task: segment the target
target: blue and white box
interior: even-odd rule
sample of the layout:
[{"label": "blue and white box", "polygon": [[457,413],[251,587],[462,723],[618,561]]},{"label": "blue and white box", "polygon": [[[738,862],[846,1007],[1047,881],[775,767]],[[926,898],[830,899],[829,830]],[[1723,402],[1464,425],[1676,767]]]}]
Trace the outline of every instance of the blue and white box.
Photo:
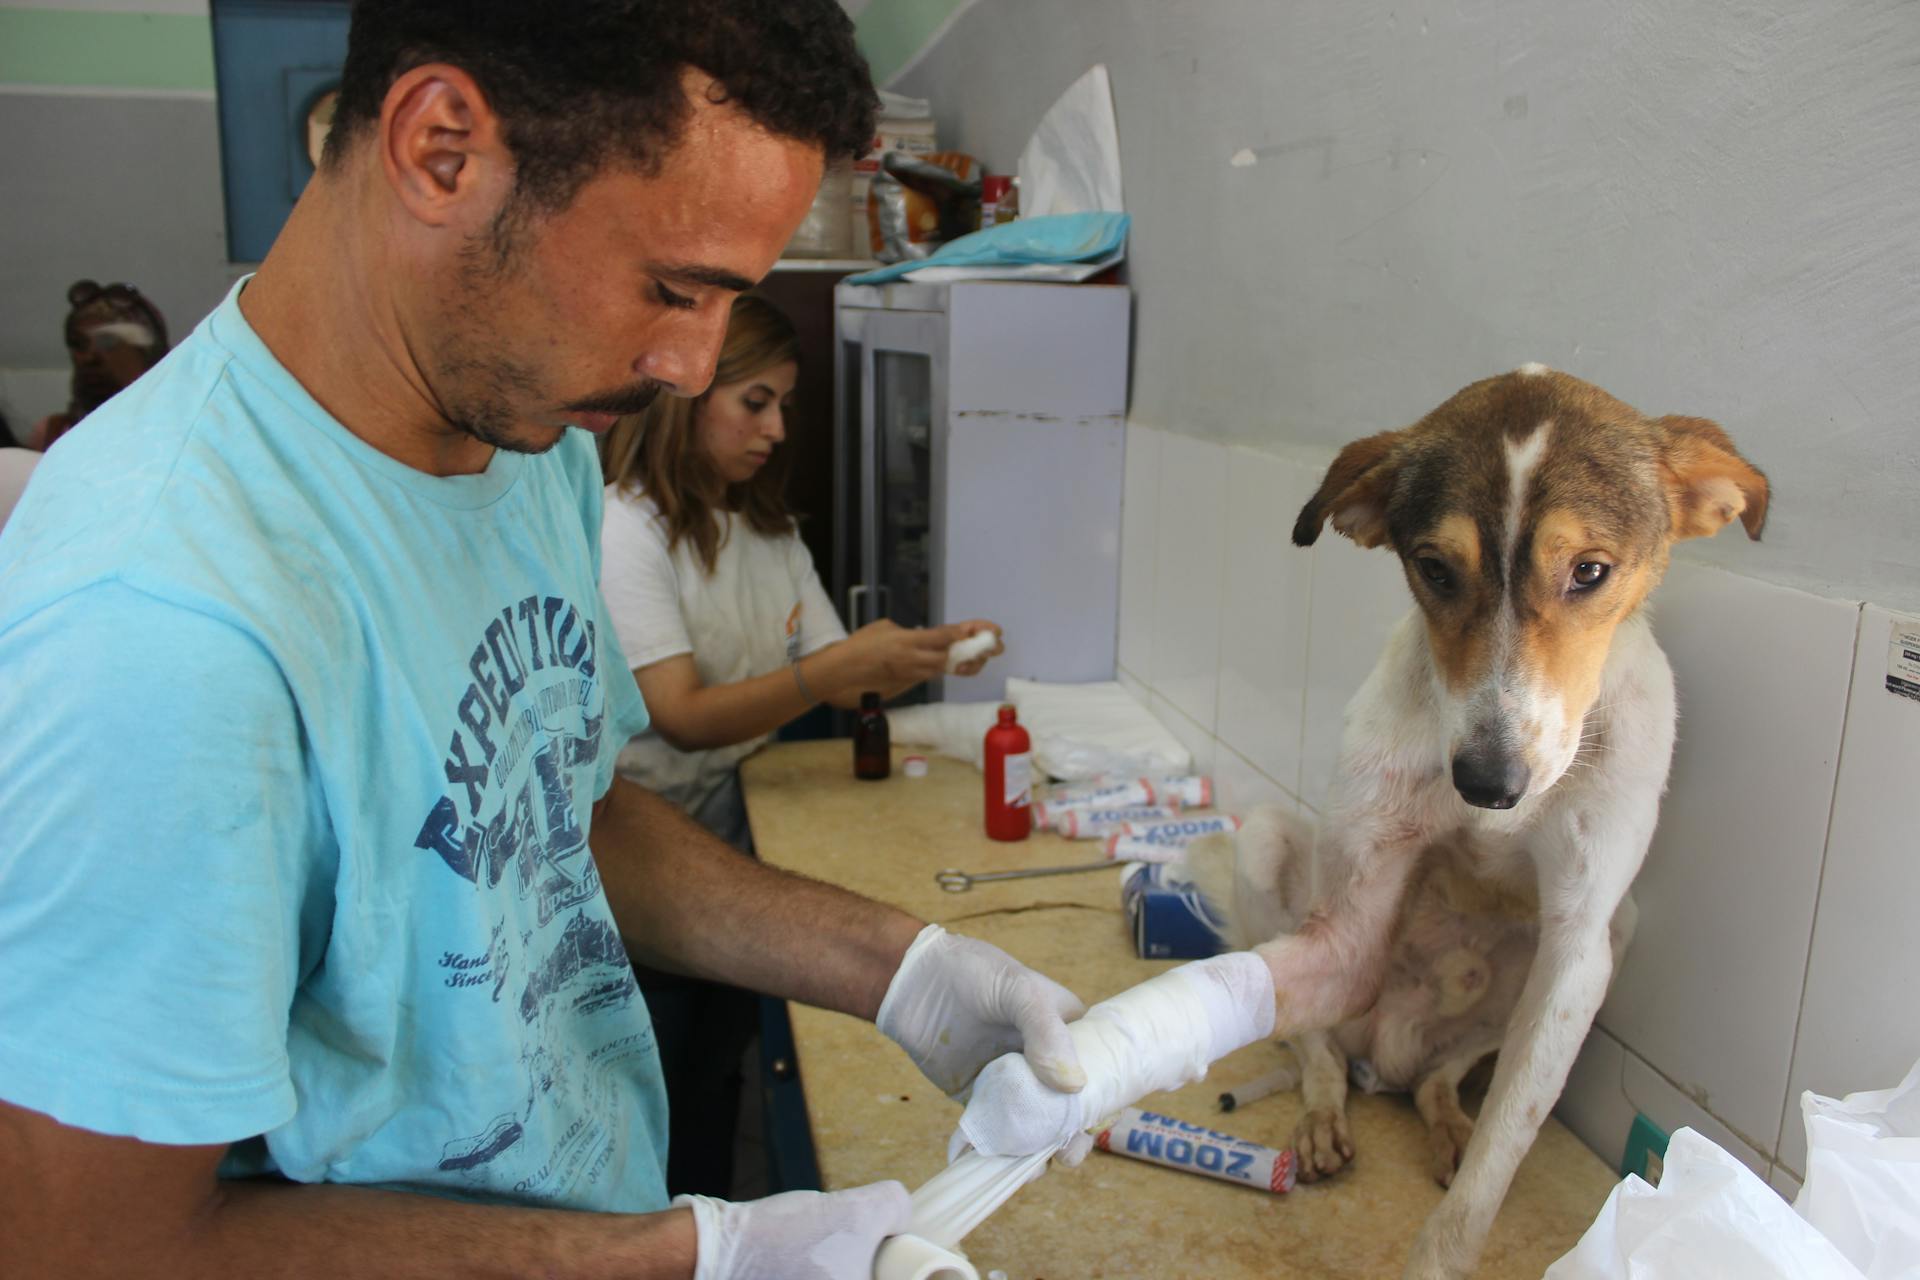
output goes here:
[{"label": "blue and white box", "polygon": [[1138,957],[1152,959],[1199,959],[1217,954],[1225,949],[1221,934],[1226,923],[1205,901],[1196,886],[1182,876],[1178,864],[1136,864],[1125,876],[1122,889],[1123,905]]}]

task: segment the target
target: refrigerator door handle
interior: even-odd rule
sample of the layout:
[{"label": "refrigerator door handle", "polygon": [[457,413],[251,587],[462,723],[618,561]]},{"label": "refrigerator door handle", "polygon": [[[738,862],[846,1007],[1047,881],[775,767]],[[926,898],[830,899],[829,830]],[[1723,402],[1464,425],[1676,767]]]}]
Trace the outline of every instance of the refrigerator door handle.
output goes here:
[{"label": "refrigerator door handle", "polygon": [[860,602],[870,589],[864,584],[855,584],[848,589],[848,610],[847,625],[850,631],[857,630],[864,624],[860,616]]}]

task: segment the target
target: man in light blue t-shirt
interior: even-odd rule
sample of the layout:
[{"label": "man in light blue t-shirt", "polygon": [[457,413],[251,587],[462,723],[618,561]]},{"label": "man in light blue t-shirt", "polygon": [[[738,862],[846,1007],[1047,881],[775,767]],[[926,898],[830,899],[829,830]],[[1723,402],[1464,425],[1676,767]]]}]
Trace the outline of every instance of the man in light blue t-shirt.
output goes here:
[{"label": "man in light blue t-shirt", "polygon": [[614,778],[614,755],[648,720],[598,595],[601,483],[590,437],[659,392],[696,395],[709,383],[733,297],[768,270],[815,196],[826,156],[866,149],[873,93],[834,0],[581,0],[530,20],[514,0],[385,0],[356,6],[335,126],[324,161],[267,259],[165,361],[49,452],[0,539],[0,1250],[8,1275],[542,1275],[868,1278],[879,1240],[906,1227],[906,1193],[895,1183],[737,1204],[665,1194],[666,1097],[630,958],[876,1019],[944,1091],[959,1092],[993,1055],[1022,1046],[1038,1075],[1065,1089],[1082,1079],[1064,1023],[1079,1002],[996,949],[736,855],[660,799]]}]

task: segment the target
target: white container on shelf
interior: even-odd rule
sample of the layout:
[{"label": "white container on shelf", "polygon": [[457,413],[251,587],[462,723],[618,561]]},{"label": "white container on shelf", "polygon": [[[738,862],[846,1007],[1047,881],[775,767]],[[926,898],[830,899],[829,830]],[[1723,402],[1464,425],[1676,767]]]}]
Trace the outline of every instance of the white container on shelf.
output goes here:
[{"label": "white container on shelf", "polygon": [[855,255],[856,243],[851,236],[851,225],[846,217],[853,177],[853,161],[829,165],[810,208],[783,252],[783,257],[844,259]]}]

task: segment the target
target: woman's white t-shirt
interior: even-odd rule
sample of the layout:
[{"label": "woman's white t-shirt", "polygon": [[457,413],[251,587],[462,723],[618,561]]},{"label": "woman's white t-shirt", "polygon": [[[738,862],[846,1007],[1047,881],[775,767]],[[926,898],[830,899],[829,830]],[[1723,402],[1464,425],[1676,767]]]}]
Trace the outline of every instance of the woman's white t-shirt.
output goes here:
[{"label": "woman's white t-shirt", "polygon": [[[691,654],[702,683],[710,687],[766,674],[846,637],[807,550],[796,534],[766,536],[730,513],[716,513],[723,534],[714,570],[706,573],[689,539],[669,550],[665,523],[652,499],[608,485],[604,507],[601,587],[620,645],[634,671],[682,654]],[[651,731],[630,740],[617,757],[619,773],[671,799],[725,838],[745,835],[736,776],[736,765],[771,735],[707,750],[680,751]]]}]

